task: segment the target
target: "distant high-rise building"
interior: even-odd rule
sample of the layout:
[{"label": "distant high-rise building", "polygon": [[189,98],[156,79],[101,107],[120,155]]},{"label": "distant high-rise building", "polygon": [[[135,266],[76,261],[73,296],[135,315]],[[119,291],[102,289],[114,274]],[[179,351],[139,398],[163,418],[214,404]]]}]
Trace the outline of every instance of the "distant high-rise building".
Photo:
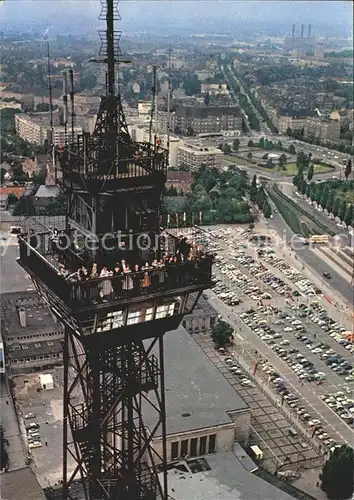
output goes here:
[{"label": "distant high-rise building", "polygon": [[315,45],[314,52],[314,58],[319,60],[323,60],[324,58],[324,44],[322,43],[318,43]]}]

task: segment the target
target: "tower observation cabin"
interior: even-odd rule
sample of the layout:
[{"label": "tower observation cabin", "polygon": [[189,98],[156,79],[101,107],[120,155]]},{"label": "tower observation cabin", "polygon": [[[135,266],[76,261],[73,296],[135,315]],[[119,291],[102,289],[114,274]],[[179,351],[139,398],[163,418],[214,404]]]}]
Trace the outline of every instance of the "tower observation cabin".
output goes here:
[{"label": "tower observation cabin", "polygon": [[[118,43],[122,32],[114,30],[114,21],[120,19],[115,0],[103,0],[101,17],[106,23],[106,29],[100,33],[102,44],[99,60],[107,67],[106,94],[102,97],[94,133],[75,136],[68,131],[66,142],[54,152],[62,174],[60,183],[67,199],[67,213],[63,227],[24,228],[19,238],[20,255],[19,263],[31,277],[39,294],[46,300],[53,312],[65,326],[64,355],[63,499],[70,499],[71,485],[78,480],[85,500],[145,500],[167,499],[166,430],[163,337],[165,332],[176,329],[185,314],[190,313],[203,291],[211,286],[213,257],[200,244],[175,235],[166,228],[160,209],[166,178],[168,154],[158,143],[136,143],[130,137],[115,79],[121,56]],[[147,404],[156,411],[156,425],[153,429],[144,424],[144,408]],[[153,448],[152,441],[157,432],[162,433],[164,443],[162,454]],[[73,470],[68,465],[68,457],[76,463]],[[163,480],[157,478],[161,471]],[[73,83],[70,90],[73,99]]]}]

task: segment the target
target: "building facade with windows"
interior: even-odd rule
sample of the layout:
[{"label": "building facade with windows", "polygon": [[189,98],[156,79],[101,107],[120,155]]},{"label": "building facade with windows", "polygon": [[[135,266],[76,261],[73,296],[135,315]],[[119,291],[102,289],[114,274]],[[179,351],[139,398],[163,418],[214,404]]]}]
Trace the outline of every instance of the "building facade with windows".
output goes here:
[{"label": "building facade with windows", "polygon": [[46,369],[62,364],[62,343],[64,335],[63,327],[52,314],[47,306],[34,291],[6,293],[1,295],[0,307],[1,317],[1,328],[6,355],[6,365],[11,373],[24,373]]},{"label": "building facade with windows", "polygon": [[178,151],[178,157],[177,162],[179,167],[183,166],[188,168],[191,171],[196,171],[203,166],[221,168],[223,153],[219,149],[211,146],[206,146],[197,141],[188,140],[190,141],[184,141],[179,144]]},{"label": "building facade with windows", "polygon": [[194,135],[203,133],[220,132],[226,130],[240,130],[242,127],[242,115],[238,107],[232,106],[178,106],[173,114],[171,114],[171,129],[177,133],[184,135],[191,133]]},{"label": "building facade with windows", "polygon": [[206,299],[202,295],[194,309],[192,314],[185,316],[183,323],[184,328],[191,334],[206,333],[210,333],[217,319],[218,315],[216,311]]},{"label": "building facade with windows", "polygon": [[[249,438],[251,412],[246,402],[242,400],[232,387],[184,328],[181,326],[176,330],[165,335],[165,358],[167,433],[167,455],[169,464],[187,458],[199,457],[213,453],[232,451],[235,441],[247,445]],[[161,453],[162,447],[162,439],[157,435],[153,440],[153,445],[157,453]],[[144,417],[149,426],[149,406],[144,407]]]}]

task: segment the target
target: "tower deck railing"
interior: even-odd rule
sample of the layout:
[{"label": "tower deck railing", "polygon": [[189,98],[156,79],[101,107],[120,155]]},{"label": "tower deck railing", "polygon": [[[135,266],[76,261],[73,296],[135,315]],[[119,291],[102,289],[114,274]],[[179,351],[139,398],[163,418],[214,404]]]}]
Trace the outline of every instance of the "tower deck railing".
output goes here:
[{"label": "tower deck railing", "polygon": [[[34,275],[62,300],[72,307],[83,307],[117,301],[125,301],[132,298],[148,296],[154,293],[162,293],[185,288],[196,289],[210,287],[212,280],[212,273],[213,255],[203,254],[190,260],[186,259],[182,262],[176,262],[155,266],[151,265],[136,272],[124,271],[102,277],[94,278],[80,279],[78,271],[67,276],[61,274],[59,259],[43,244],[31,245],[31,237],[19,236],[20,256],[20,263],[29,273]],[[78,265],[81,259],[76,255]],[[39,238],[36,234],[36,244]]]},{"label": "tower deck railing", "polygon": [[71,152],[66,150],[59,154],[63,173],[70,177],[76,174],[82,176],[89,181],[102,180],[109,181],[119,179],[124,179],[150,176],[154,174],[161,174],[166,175],[167,169],[167,151],[159,147],[153,150],[150,145],[136,143],[137,151],[130,157],[118,156],[113,161],[102,158],[95,155],[95,151],[91,152],[91,156],[87,157],[81,147],[76,151]]}]

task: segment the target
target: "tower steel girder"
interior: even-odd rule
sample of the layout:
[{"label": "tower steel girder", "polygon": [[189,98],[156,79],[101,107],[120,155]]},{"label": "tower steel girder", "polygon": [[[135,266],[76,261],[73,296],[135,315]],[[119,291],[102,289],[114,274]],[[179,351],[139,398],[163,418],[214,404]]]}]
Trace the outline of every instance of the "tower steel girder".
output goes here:
[{"label": "tower steel girder", "polygon": [[[67,327],[65,334],[65,347],[66,371],[68,375],[64,381],[64,436],[72,435],[72,440],[64,443],[64,465],[70,453],[76,464],[75,469],[71,475],[64,474],[63,497],[70,498],[70,487],[79,473],[85,488],[85,500],[100,499],[112,500],[155,499],[158,492],[162,499],[166,498],[164,489],[158,480],[158,465],[165,471],[166,457],[158,453],[151,443],[154,437],[159,434],[164,442],[166,437],[165,418],[165,401],[162,381],[164,376],[163,357],[163,334],[146,342],[136,342],[117,347],[89,349],[72,334]],[[147,429],[143,419],[143,408],[147,405],[156,412],[156,422],[152,429]],[[150,354],[154,348],[158,351],[158,355]],[[76,403],[79,395],[82,399],[82,403]]]}]

